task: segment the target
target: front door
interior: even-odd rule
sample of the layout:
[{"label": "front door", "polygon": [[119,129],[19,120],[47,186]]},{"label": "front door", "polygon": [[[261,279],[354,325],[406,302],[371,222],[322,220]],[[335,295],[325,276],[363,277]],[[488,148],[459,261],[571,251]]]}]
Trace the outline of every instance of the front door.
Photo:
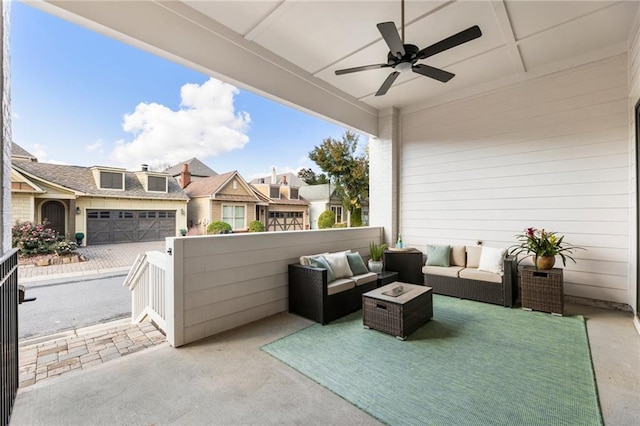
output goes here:
[{"label": "front door", "polygon": [[48,224],[47,227],[53,229],[60,235],[64,236],[66,231],[65,220],[65,210],[64,206],[61,202],[57,201],[48,201],[43,204],[42,209],[42,217],[43,221],[47,220]]}]

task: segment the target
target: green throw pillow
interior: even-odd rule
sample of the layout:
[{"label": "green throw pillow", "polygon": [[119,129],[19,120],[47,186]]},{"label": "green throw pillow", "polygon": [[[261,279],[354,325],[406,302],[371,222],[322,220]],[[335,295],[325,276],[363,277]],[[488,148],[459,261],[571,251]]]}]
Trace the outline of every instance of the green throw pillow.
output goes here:
[{"label": "green throw pillow", "polygon": [[347,256],[348,263],[353,275],[365,274],[369,272],[368,269],[359,253],[348,253]]},{"label": "green throw pillow", "polygon": [[450,252],[451,248],[449,245],[441,246],[427,245],[427,257],[426,266],[435,266],[450,267]]},{"label": "green throw pillow", "polygon": [[309,259],[309,266],[317,268],[322,268],[327,270],[327,282],[331,282],[335,280],[335,274],[333,270],[329,264],[324,256],[317,256],[319,257]]}]

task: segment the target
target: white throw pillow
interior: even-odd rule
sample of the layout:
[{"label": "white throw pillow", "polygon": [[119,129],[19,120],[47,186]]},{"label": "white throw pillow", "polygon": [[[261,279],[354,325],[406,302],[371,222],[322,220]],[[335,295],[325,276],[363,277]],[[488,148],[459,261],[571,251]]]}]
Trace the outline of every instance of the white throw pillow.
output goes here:
[{"label": "white throw pillow", "polygon": [[506,249],[495,248],[483,246],[481,251],[480,262],[479,260],[478,270],[503,275],[503,264],[506,253]]},{"label": "white throw pillow", "polygon": [[346,254],[346,252],[340,252],[338,253],[334,253],[328,254],[324,256],[329,264],[333,270],[335,274],[335,279],[349,277],[354,276],[350,268]]}]

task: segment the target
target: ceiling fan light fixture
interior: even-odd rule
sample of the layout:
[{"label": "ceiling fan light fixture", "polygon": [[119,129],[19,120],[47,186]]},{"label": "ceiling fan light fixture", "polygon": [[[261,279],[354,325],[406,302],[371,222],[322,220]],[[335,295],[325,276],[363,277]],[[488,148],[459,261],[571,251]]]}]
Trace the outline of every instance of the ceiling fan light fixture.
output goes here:
[{"label": "ceiling fan light fixture", "polygon": [[409,62],[402,62],[397,65],[396,64],[395,70],[402,73],[403,72],[405,72],[411,69],[412,68],[412,64]]}]

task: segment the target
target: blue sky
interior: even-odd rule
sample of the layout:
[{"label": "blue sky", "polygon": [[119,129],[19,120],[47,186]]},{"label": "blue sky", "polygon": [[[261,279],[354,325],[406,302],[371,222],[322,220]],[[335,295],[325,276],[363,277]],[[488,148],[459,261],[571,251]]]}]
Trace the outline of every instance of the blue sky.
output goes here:
[{"label": "blue sky", "polygon": [[[142,162],[157,168],[196,156],[219,173],[237,169],[246,179],[269,174],[273,165],[280,172],[295,171],[303,167],[318,169],[308,158],[308,153],[326,137],[341,138],[344,128],[210,78],[205,75],[58,18],[21,3],[13,2],[11,6],[11,75],[13,140],[38,157],[40,161],[89,166],[106,165],[136,170]],[[366,137],[360,136],[361,145],[366,144]]]}]

